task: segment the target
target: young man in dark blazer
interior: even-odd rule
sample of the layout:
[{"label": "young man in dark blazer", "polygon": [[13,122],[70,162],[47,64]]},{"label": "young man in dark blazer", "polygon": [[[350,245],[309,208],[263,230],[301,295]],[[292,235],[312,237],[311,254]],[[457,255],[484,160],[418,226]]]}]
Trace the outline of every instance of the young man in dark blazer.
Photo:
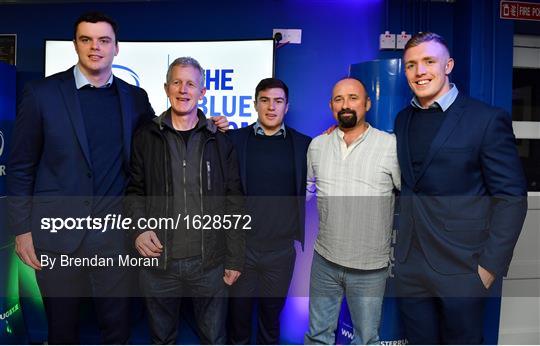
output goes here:
[{"label": "young man in dark blazer", "polygon": [[284,124],[284,117],[288,110],[288,87],[281,80],[273,78],[265,78],[257,85],[255,93],[255,107],[258,114],[257,122],[245,128],[229,131],[229,135],[236,149],[239,160],[241,179],[247,199],[247,208],[253,219],[252,230],[246,233],[246,259],[243,274],[231,288],[231,297],[229,303],[229,342],[233,344],[251,344],[251,331],[252,311],[256,296],[258,300],[258,328],[256,343],[261,344],[279,344],[280,326],[279,316],[284,306],[292,276],[296,257],[294,241],[299,241],[303,247],[304,238],[306,167],[306,154],[311,139]]},{"label": "young man in dark blazer", "polygon": [[121,200],[127,180],[127,164],[130,156],[131,136],[137,125],[155,116],[144,90],[130,85],[112,74],[112,62],[118,51],[117,24],[110,18],[100,13],[86,13],[75,22],[74,45],[79,58],[78,63],[68,70],[27,85],[18,108],[9,163],[10,173],[7,178],[9,216],[15,237],[16,251],[22,261],[36,270],[37,281],[42,295],[48,322],[48,340],[50,344],[79,344],[78,333],[80,296],[100,297],[94,300],[103,343],[121,344],[129,341],[129,298],[119,298],[125,296],[130,285],[126,268],[114,267],[98,268],[94,267],[60,266],[58,259],[63,255],[80,258],[103,257],[128,253],[124,230],[58,230],[57,234],[40,228],[40,219],[53,217],[72,218],[98,217],[121,212]]},{"label": "young man in dark blazer", "polygon": [[395,124],[399,162],[402,174],[400,225],[395,251],[396,261],[395,272],[400,300],[400,310],[408,340],[412,344],[481,344],[483,332],[483,310],[488,290],[496,278],[506,275],[527,209],[526,198],[527,194],[526,185],[515,143],[510,114],[459,93],[456,86],[448,81],[454,62],[442,37],[433,33],[426,32],[413,36],[406,46],[404,52],[405,73],[414,96],[412,103],[398,114]]}]

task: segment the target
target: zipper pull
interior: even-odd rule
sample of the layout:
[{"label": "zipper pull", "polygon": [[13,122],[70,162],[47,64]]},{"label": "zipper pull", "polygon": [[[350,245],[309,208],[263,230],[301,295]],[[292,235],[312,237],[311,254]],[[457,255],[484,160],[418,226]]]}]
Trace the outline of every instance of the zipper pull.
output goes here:
[{"label": "zipper pull", "polygon": [[207,185],[209,192],[211,189],[211,168],[210,161],[206,161],[207,171]]},{"label": "zipper pull", "polygon": [[186,165],[186,161],[185,158],[182,162],[182,165],[185,169]]}]

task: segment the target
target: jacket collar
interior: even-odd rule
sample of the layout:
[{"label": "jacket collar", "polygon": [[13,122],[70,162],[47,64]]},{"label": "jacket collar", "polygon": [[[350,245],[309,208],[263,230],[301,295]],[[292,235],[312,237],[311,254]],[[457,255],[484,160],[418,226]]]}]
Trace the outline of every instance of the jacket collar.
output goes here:
[{"label": "jacket collar", "polygon": [[[199,131],[206,129],[211,133],[217,133],[217,127],[211,119],[207,119],[205,115],[199,108],[197,111],[198,122],[194,130]],[[153,122],[157,124],[159,128],[162,132],[165,128],[169,128],[171,130],[176,131],[172,125],[171,116],[171,108],[169,108],[159,116],[153,119]]]}]

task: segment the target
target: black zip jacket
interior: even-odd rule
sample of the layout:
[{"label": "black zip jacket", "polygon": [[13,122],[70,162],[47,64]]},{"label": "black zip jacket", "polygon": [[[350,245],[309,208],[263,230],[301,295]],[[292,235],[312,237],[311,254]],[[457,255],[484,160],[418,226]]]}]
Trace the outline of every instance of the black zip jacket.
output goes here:
[{"label": "black zip jacket", "polygon": [[[130,179],[126,192],[126,211],[136,228],[138,219],[161,218],[171,218],[174,222],[178,219],[174,212],[173,203],[174,198],[171,168],[171,155],[165,132],[170,130],[165,128],[164,119],[171,112],[168,110],[151,122],[141,127],[134,136],[131,150]],[[196,135],[202,143],[199,147],[200,164],[191,166],[191,171],[184,174],[198,177],[198,188],[200,195],[200,206],[185,206],[190,213],[197,209],[199,215],[244,215],[244,201],[236,153],[229,139],[223,134],[218,132],[212,121],[206,119],[203,112],[198,110],[199,122],[192,135]],[[203,268],[207,269],[223,263],[226,269],[242,271],[245,257],[245,231],[241,220],[236,229],[214,228],[211,221],[206,228],[201,230],[201,248]],[[158,268],[165,269],[170,255],[173,227],[162,227],[154,230],[164,248],[159,260]],[[144,232],[149,229],[137,229],[133,239]],[[182,215],[179,222],[185,222]]]}]

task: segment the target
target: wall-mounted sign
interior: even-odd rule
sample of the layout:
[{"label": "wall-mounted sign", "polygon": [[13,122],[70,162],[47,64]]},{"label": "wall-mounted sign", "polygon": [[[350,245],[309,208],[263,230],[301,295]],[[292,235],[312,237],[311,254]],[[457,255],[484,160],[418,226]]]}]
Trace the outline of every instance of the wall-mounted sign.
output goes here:
[{"label": "wall-mounted sign", "polygon": [[11,65],[16,65],[16,34],[0,34],[0,61],[4,62]]},{"label": "wall-mounted sign", "polygon": [[540,21],[540,3],[521,2],[513,1],[508,1],[502,0],[500,3],[500,18],[505,19],[525,20]]}]

